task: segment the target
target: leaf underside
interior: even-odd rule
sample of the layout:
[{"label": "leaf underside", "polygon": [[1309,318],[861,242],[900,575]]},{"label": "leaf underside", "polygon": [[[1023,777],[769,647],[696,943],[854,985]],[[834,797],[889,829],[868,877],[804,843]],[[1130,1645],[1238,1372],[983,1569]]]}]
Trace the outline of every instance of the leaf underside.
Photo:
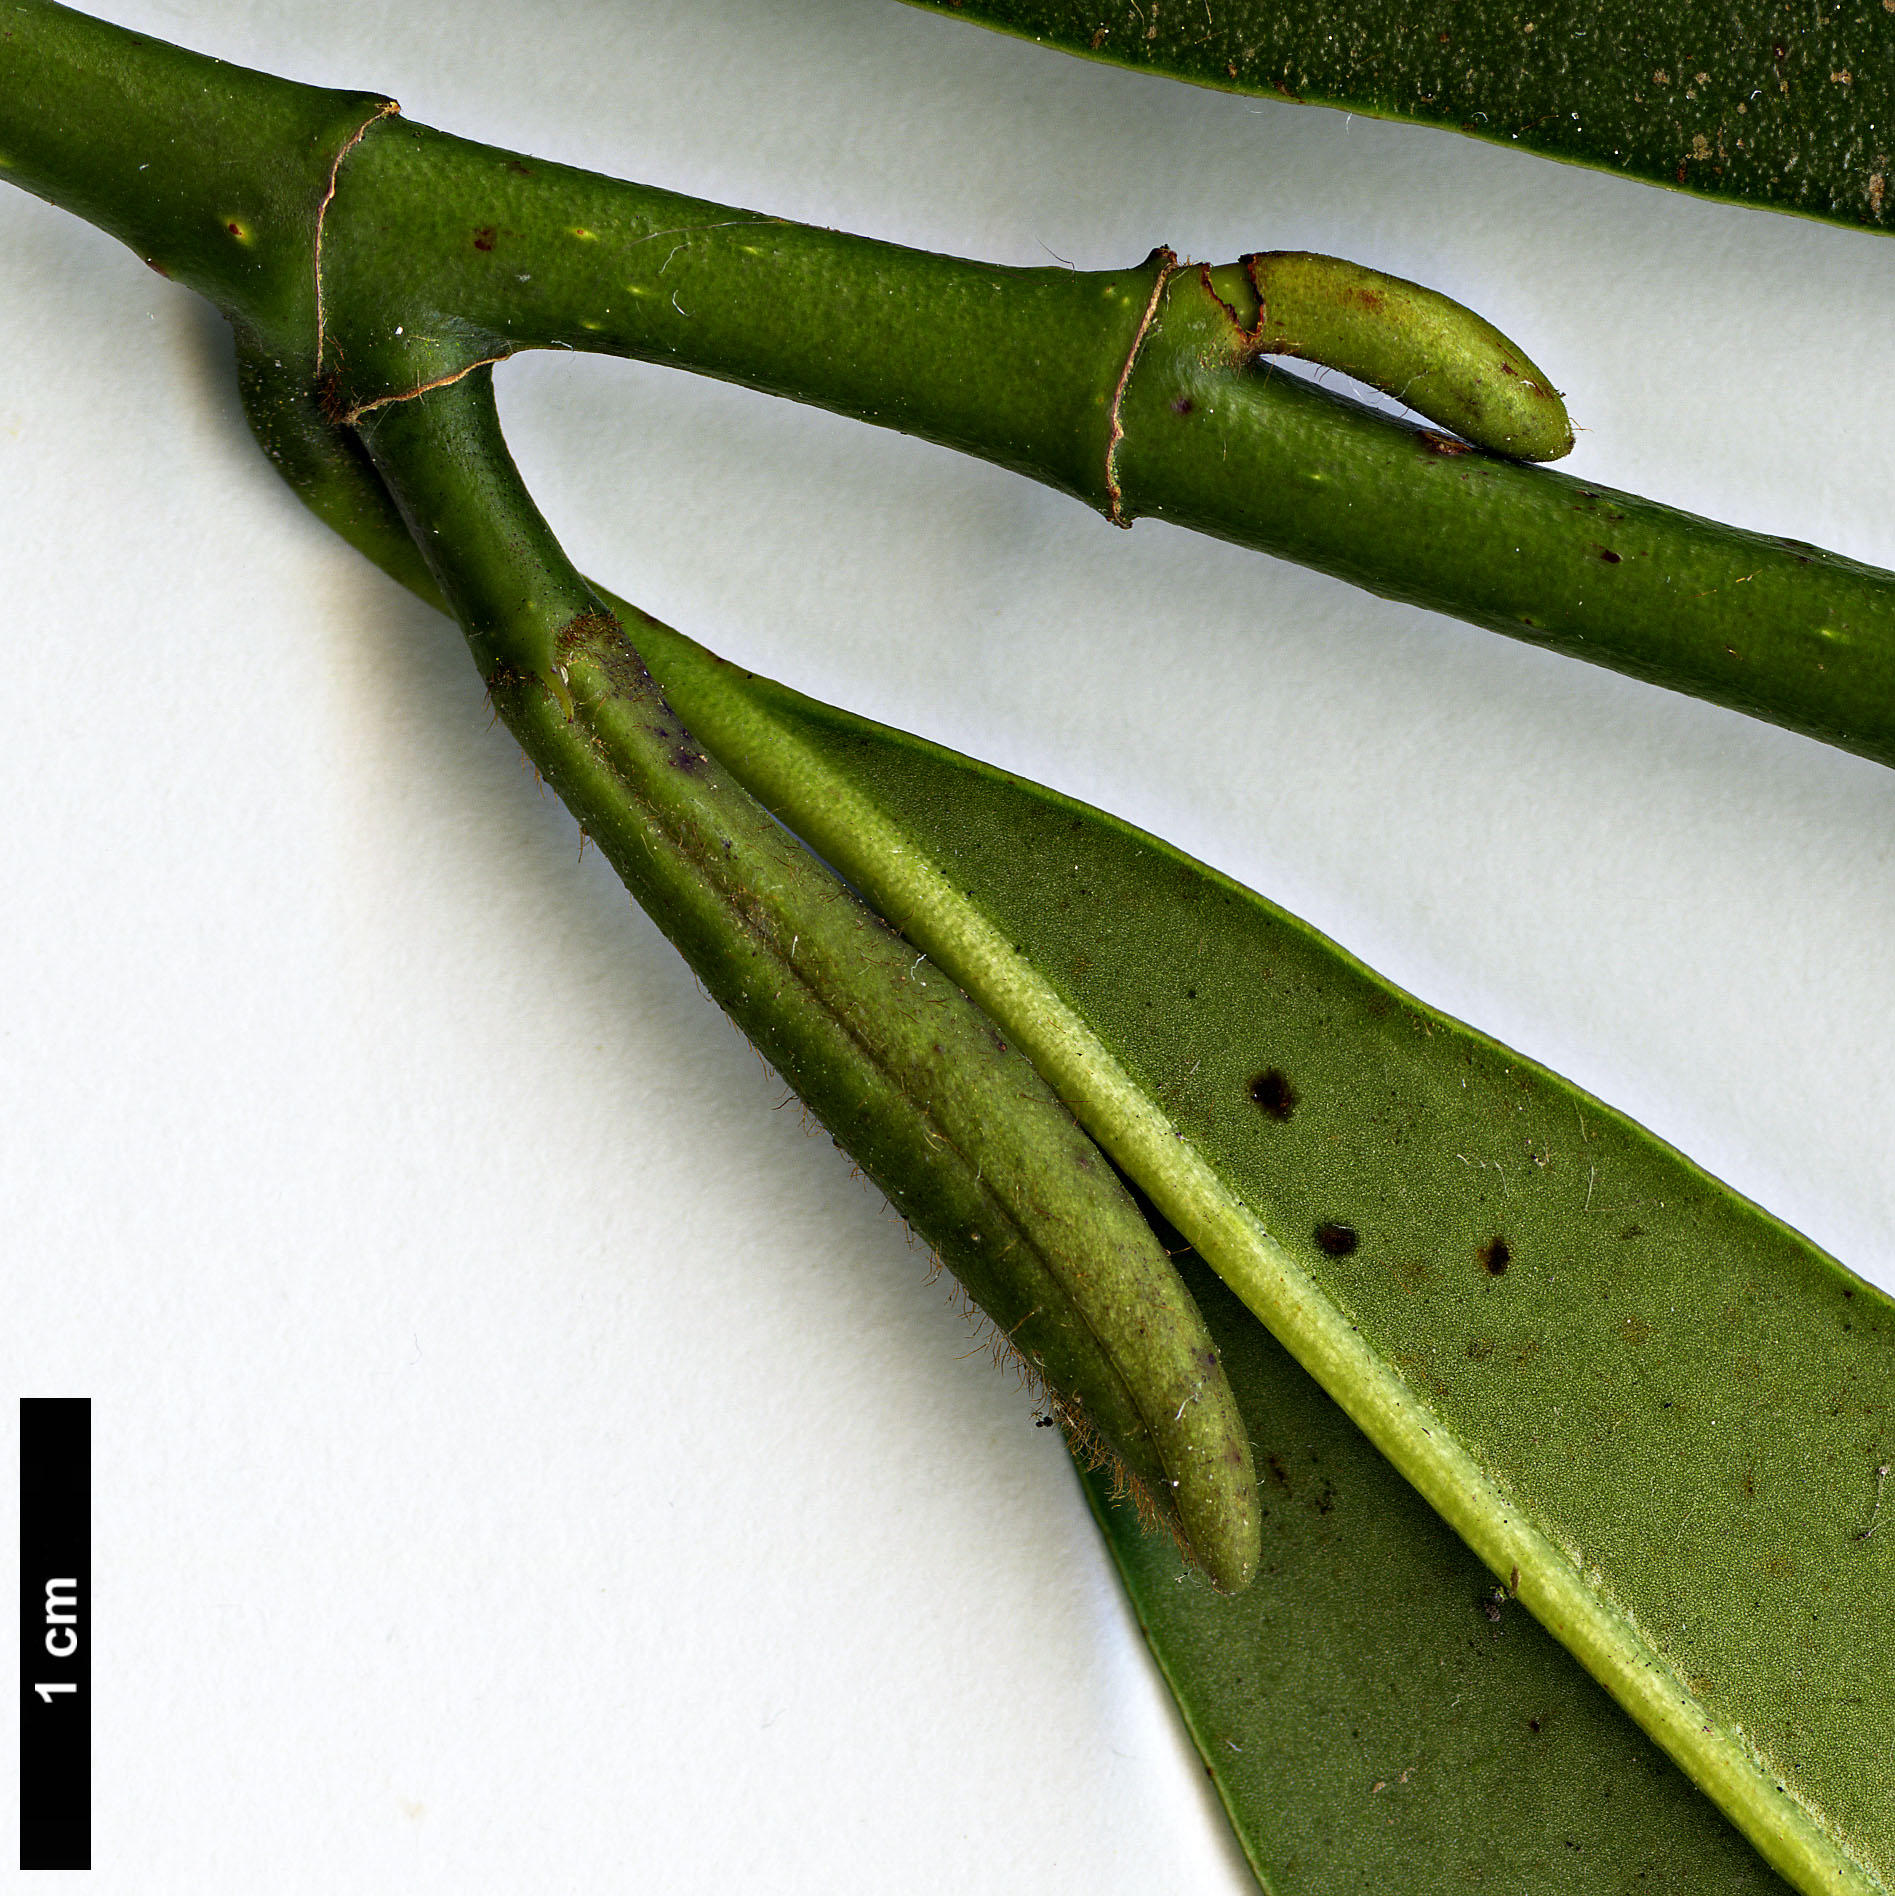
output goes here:
[{"label": "leaf underside", "polygon": [[1081,1476],[1141,1623],[1249,1859],[1271,1896],[1341,1896],[1346,1893],[1586,1892],[1586,1896],[1784,1896],[1785,1884],[1569,1655],[1516,1604],[1496,1600],[1492,1576],[1207,1268],[1193,1257],[1177,1260],[1215,1338],[1257,1451],[1263,1502],[1263,1568],[1250,1590],[1234,1600],[1214,1595],[1095,1473]]},{"label": "leaf underside", "polygon": [[[1066,1004],[1304,1272],[1342,1331],[1367,1343],[1412,1399],[1424,1432],[1457,1442],[1508,1513],[1531,1522],[1583,1581],[1586,1623],[1553,1627],[1568,1645],[1603,1637],[1686,1692],[1705,1717],[1703,1755],[1695,1723],[1674,1753],[1705,1784],[1736,1759],[1747,1833],[1778,1841],[1812,1821],[1827,1845],[1783,1844],[1809,1888],[1885,1888],[1895,1856],[1895,1530],[1874,1533],[1884,1468],[1895,1450],[1895,1303],[1627,1119],[1521,1057],[1411,999],[1286,913],[1178,851],[1074,801],[726,666],[707,671],[700,648],[646,621],[634,634],[659,680],[706,743],[719,746],[720,693],[803,761],[803,806],[752,783],[785,822],[808,833],[836,786],[867,800]],[[817,846],[866,887],[877,865],[851,863],[825,840]],[[740,779],[747,766],[740,741],[721,753]],[[1261,1475],[1276,1444],[1254,1433]]]}]

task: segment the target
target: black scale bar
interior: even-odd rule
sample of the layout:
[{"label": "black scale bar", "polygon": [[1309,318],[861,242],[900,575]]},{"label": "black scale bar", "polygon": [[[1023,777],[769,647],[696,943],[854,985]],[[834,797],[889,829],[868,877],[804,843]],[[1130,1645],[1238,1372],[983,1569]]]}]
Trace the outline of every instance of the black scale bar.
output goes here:
[{"label": "black scale bar", "polygon": [[89,1870],[91,1866],[91,1771],[90,1402],[88,1398],[20,1399],[20,1866],[22,1870]]}]

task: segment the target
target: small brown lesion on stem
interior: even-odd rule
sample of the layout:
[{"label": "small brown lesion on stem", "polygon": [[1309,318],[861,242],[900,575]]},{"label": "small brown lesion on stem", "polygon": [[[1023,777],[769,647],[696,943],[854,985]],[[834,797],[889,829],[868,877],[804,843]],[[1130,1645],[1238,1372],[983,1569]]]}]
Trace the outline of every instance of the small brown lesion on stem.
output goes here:
[{"label": "small brown lesion on stem", "polygon": [[557,635],[555,646],[558,663],[569,666],[575,657],[583,657],[603,672],[614,694],[623,699],[650,700],[682,733],[685,727],[663,695],[621,620],[602,610],[584,612],[566,624]]}]

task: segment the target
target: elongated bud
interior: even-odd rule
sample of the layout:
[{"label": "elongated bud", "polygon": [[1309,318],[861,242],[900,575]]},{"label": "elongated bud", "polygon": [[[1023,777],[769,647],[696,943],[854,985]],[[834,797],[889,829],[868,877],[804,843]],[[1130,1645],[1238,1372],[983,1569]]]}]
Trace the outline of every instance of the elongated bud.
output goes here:
[{"label": "elongated bud", "polygon": [[1288,354],[1339,370],[1390,395],[1478,447],[1525,461],[1559,459],[1573,448],[1573,431],[1562,400],[1549,379],[1518,346],[1482,318],[1438,291],[1343,260],[1306,252],[1255,253],[1219,270],[1200,265],[1201,282],[1231,313],[1244,355]]},{"label": "elongated bud", "polygon": [[1025,1059],[948,978],[842,886],[702,749],[654,684],[620,622],[572,569],[518,480],[494,417],[489,369],[375,412],[362,427],[372,455],[470,641],[498,710],[535,764],[732,1018],[962,1281],[1046,1390],[1071,1435],[1110,1451],[1220,1589],[1242,1588],[1258,1561],[1259,1519],[1247,1436],[1208,1334],[1189,1294],[1111,1166]]}]

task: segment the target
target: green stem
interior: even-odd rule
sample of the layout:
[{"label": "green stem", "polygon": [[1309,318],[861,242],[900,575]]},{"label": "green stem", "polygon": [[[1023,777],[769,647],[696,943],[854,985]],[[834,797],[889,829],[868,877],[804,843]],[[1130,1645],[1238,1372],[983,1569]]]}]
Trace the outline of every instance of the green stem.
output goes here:
[{"label": "green stem", "polygon": [[[1366,444],[1388,443],[1388,482],[1422,467],[1436,497],[1541,561],[1574,510],[1572,485],[1362,417],[1257,373],[1253,357],[1339,323],[1327,347],[1395,378],[1430,366],[1349,325],[1339,289],[1384,293],[1385,281],[1334,279],[1299,315],[1296,259],[1181,270],[1167,254],[1119,276],[993,271],[686,204],[386,122],[374,101],[300,93],[277,216],[252,232],[268,270],[235,267],[234,234],[165,120],[158,83],[120,86],[112,190],[86,181],[84,147],[54,110],[15,110],[0,146],[47,196],[97,207],[148,256],[219,295],[238,322],[247,407],[276,460],[327,515],[411,579],[416,545],[469,636],[501,715],[717,995],[1061,1388],[1085,1391],[1080,1423],[1116,1429],[1219,1579],[1237,1584],[1255,1558],[1255,1506],[1240,1428],[1196,1317],[1100,1157],[984,1018],[733,789],[650,682],[621,622],[565,562],[503,452],[485,361],[538,341],[671,357],[822,400],[898,401],[877,416],[976,447],[1043,475],[1118,516],[1167,510],[1241,539],[1273,515],[1272,468],[1323,544],[1379,558],[1362,534],[1391,534],[1386,496],[1359,487]],[[1447,1391],[1420,1388],[1198,1147],[1090,1023],[956,884],[790,748],[773,761],[801,782],[806,832],[880,857],[879,900],[982,988],[1157,1200],[1343,1401],[1410,1480],[1619,1695],[1807,1889],[1872,1887],[1812,1816],[1782,1806],[1739,1726],[1718,1723],[1688,1674],[1656,1665],[1638,1625],[1470,1435],[1440,1426]],[[5,54],[40,102],[58,93],[58,33],[138,65],[141,43],[39,4],[17,9],[43,65]],[[1720,531],[1651,510],[1655,533],[1715,547]],[[220,68],[167,52],[176,85],[216,90]],[[264,123],[239,87],[224,100],[234,143]],[[1587,556],[1612,571],[1632,558],[1600,540]],[[1625,526],[1631,514],[1593,507],[1586,528]],[[92,111],[109,101],[89,79],[68,89]],[[1500,368],[1491,360],[1473,387],[1478,408]],[[1535,530],[1523,494],[1559,516]],[[831,329],[839,302],[861,332]],[[391,492],[413,541],[389,524]],[[1305,442],[1284,418],[1315,417]]]},{"label": "green stem", "polygon": [[226,64],[40,0],[12,0],[0,38],[0,176],[117,236],[157,272],[185,283],[222,309],[241,335],[265,336],[285,359],[313,352],[317,323],[316,241],[339,161],[367,125],[395,108],[377,95],[321,90]]},{"label": "green stem", "polygon": [[1123,1185],[1032,1068],[951,981],[839,884],[700,748],[651,680],[618,619],[572,568],[521,483],[501,436],[486,368],[423,397],[383,406],[365,421],[366,447],[468,640],[497,710],[533,761],[721,1005],[950,1267],[1032,1369],[1073,1434],[1114,1450],[1193,1556],[1224,1590],[1245,1586],[1256,1568],[1259,1522],[1248,1442],[1202,1319]]},{"label": "green stem", "polygon": [[[572,569],[520,483],[499,431],[480,329],[445,314],[429,327],[457,366],[431,395],[404,388],[359,409],[360,429],[338,428],[323,408],[348,370],[401,361],[428,329],[393,319],[383,285],[329,264],[340,169],[394,109],[383,99],[293,86],[128,33],[42,0],[16,0],[0,49],[0,170],[30,189],[103,225],[157,268],[203,292],[233,320],[244,407],[267,454],[324,519],[462,622],[500,716],[720,1003],[967,1288],[1080,1442],[1109,1452],[1220,1588],[1241,1589],[1257,1564],[1258,1518],[1248,1440],[1201,1318],[1130,1196],[1073,1118],[974,1005],[823,869],[705,754],[658,692],[617,620]],[[425,193],[401,212],[419,238],[431,228]],[[401,253],[399,229],[377,234],[384,253]]]},{"label": "green stem", "polygon": [[[1164,1107],[1148,1080],[1135,1078],[1090,1020],[993,916],[963,896],[952,851],[942,853],[876,798],[874,772],[838,766],[786,707],[847,727],[839,748],[852,761],[853,722],[742,672],[614,600],[677,699],[733,774],[816,846],[972,992],[1054,1082],[1083,1122],[1477,1554],[1718,1802],[1771,1862],[1803,1890],[1872,1892],[1880,1886],[1761,1764],[1728,1710],[1702,1704],[1611,1588],[1576,1552],[1572,1524],[1548,1528],[1543,1477],[1498,1473],[1365,1331],[1361,1313],[1346,1313]],[[1434,1062],[1465,1083],[1464,1031],[1438,1020]],[[1386,1159],[1367,1137],[1346,1168],[1357,1191]],[[1392,1189],[1406,1201],[1415,1164],[1404,1154]],[[1356,969],[1385,1015],[1391,992]],[[1587,1100],[1596,1136],[1613,1115]],[[994,837],[975,826],[964,841],[975,850]],[[1250,903],[1247,893],[1227,887],[1226,899]],[[1686,1207],[1684,1219],[1702,1222],[1702,1207]],[[1510,1083],[1506,1112],[1519,1109]]]},{"label": "green stem", "polygon": [[[1205,1136],[1203,1102],[1181,1123],[1175,1102],[1130,1067],[1048,966],[1025,952],[1010,927],[964,895],[965,870],[886,802],[847,739],[831,754],[810,737],[823,720],[844,725],[846,717],[741,670],[672,632],[651,640],[654,663],[735,775],[817,847],[1002,1020],[1092,1134],[1240,1299],[1474,1552],[1748,1836],[1767,1860],[1800,1890],[1872,1896],[1882,1887],[1810,1810],[1786,1797],[1782,1779],[1726,1710],[1709,1706],[1639,1616],[1636,1563],[1599,1561],[1596,1515],[1586,1530],[1548,1520],[1548,1481],[1523,1458],[1499,1455],[1439,1400],[1413,1354],[1376,1335],[1365,1297],[1343,1299],[1310,1268],[1311,1251],[1264,1224],[1259,1197],[1246,1197]],[[1425,1189],[1426,1162],[1404,1149],[1394,1168],[1394,1194],[1404,1202],[1404,1244],[1430,1256],[1426,1217],[1413,1202]],[[1366,1123],[1348,1131],[1350,1190],[1360,1190],[1386,1160]],[[1347,1081],[1373,1088],[1384,1112],[1395,1095],[1384,1053],[1365,1046]],[[1431,1060],[1467,1085],[1466,1030],[1442,1020]],[[1774,1289],[1836,1268],[1804,1251],[1772,1278]],[[1353,968],[1382,1014],[1413,1003],[1364,970]],[[1347,1037],[1333,995],[1324,993],[1322,1038],[1334,1049]],[[1715,1255],[1709,1219],[1698,1213],[1693,1237],[1704,1255]],[[1225,902],[1256,905],[1249,892],[1224,883]],[[1580,1099],[1554,1080],[1563,1108],[1578,1112]]]},{"label": "green stem", "polygon": [[[328,392],[343,413],[528,346],[598,351],[671,364],[817,404],[976,454],[1068,492],[1121,522],[1147,514],[1295,560],[1367,588],[1725,705],[1887,763],[1895,763],[1895,575],[1796,543],[1725,526],[1400,423],[1258,361],[1258,302],[1246,268],[1174,269],[1166,252],[1127,272],[1012,269],[945,258],[565,170],[394,121],[376,126],[343,171],[326,256],[336,300],[361,313]],[[1354,337],[1337,354],[1364,359]]]},{"label": "green stem", "polygon": [[[1527,436],[1506,411],[1503,360],[1538,389],[1546,379],[1463,311],[1447,328],[1445,374],[1420,374],[1444,346],[1402,284],[1400,321],[1336,333],[1337,283],[1313,326],[1263,302],[1247,267],[1178,268],[1166,250],[1128,271],[1013,269],[931,255],[555,166],[383,116],[384,101],[285,85],[88,21],[44,0],[16,0],[10,37],[0,42],[0,153],[10,177],[112,229],[150,261],[216,299],[271,359],[300,364],[331,418],[345,418],[525,348],[558,346],[670,363],[848,413],[982,456],[1060,488],[1123,523],[1148,514],[1299,561],[1363,586],[1740,710],[1895,764],[1895,576],[1814,549],[1725,527],[1390,420],[1258,361],[1269,349],[1312,349],[1413,393],[1495,441],[1557,452],[1564,424],[1548,407]],[[324,333],[306,271],[320,231]]]}]

